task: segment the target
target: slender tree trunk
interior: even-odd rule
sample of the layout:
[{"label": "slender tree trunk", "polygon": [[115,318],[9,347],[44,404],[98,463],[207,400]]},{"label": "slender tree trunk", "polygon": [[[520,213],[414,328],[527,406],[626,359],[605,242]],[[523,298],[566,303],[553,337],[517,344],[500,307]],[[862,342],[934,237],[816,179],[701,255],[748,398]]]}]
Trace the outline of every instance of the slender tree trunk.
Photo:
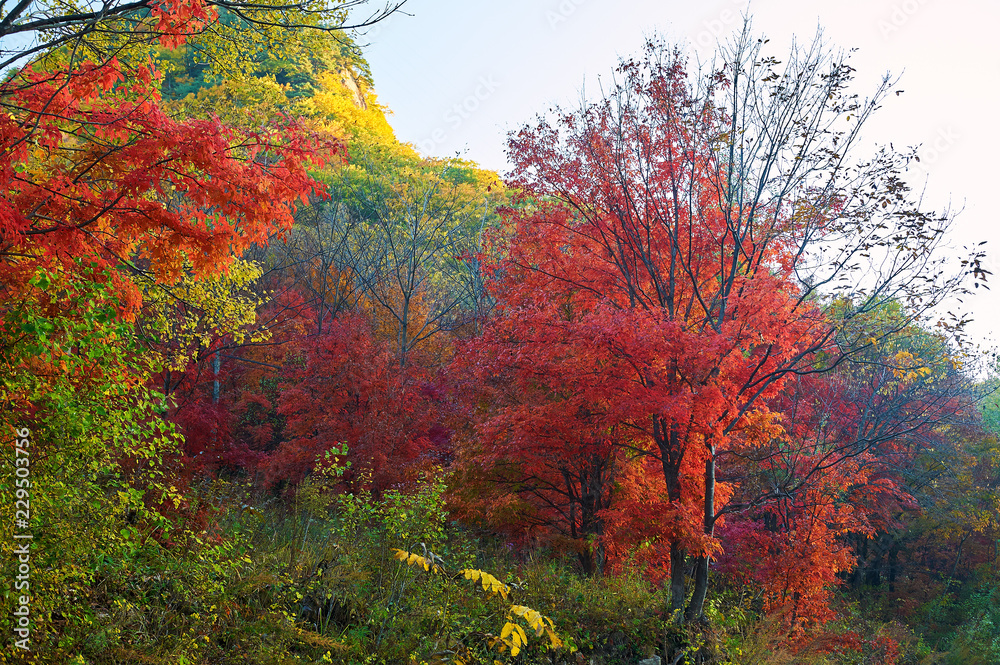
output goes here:
[{"label": "slender tree trunk", "polygon": [[693,572],[694,580],[694,587],[692,599],[687,608],[685,615],[686,621],[693,621],[699,619],[703,614],[704,602],[706,598],[708,585],[708,557],[704,555],[700,555],[694,559],[694,568]]},{"label": "slender tree trunk", "polygon": [[951,573],[951,577],[954,578],[958,575],[957,574],[964,544],[968,538],[972,535],[972,532],[969,532],[962,537],[958,546],[955,561]]},{"label": "slender tree trunk", "polygon": [[408,335],[408,331],[410,308],[410,300],[411,294],[403,293],[403,302],[400,320],[400,328],[398,337],[399,351],[399,364],[401,368],[405,367],[409,341]]},{"label": "slender tree trunk", "polygon": [[670,585],[671,604],[670,609],[675,622],[679,624],[683,622],[684,614],[683,614],[685,594],[685,575],[686,553],[678,541],[671,544],[670,557],[671,576]]},{"label": "slender tree trunk", "polygon": [[170,394],[171,373],[169,369],[164,372],[164,379],[163,392],[164,398],[162,402],[163,406],[165,407],[163,411],[160,415],[161,420],[168,421],[168,413],[167,406],[169,402],[168,398]]},{"label": "slender tree trunk", "polygon": [[578,477],[579,491],[577,491],[575,478],[568,468],[563,467],[562,472],[567,494],[570,498],[569,512],[570,534],[571,539],[586,541],[577,554],[584,572],[587,577],[603,574],[606,556],[601,539],[604,532],[604,524],[598,513],[605,505],[602,499],[604,490],[606,462],[593,455],[588,469],[580,472]]},{"label": "slender tree trunk", "polygon": [[889,591],[892,592],[896,591],[895,584],[897,575],[898,563],[898,556],[899,548],[898,544],[894,540],[888,555],[888,571]]},{"label": "slender tree trunk", "polygon": [[[679,505],[681,494],[679,476],[683,455],[683,450],[680,434],[676,429],[656,416],[653,421],[653,434],[660,451],[665,483],[669,500],[673,505]],[[678,539],[670,543],[670,611],[676,622],[680,624],[683,620],[684,601],[685,597],[686,551]]]},{"label": "slender tree trunk", "polygon": [[214,380],[213,381],[213,386],[212,403],[216,405],[219,401],[220,391],[219,375],[220,369],[220,352],[217,350],[214,354],[212,363]]},{"label": "slender tree trunk", "polygon": [[[214,354],[212,364],[214,377],[213,381],[212,406],[218,405],[220,394],[220,384],[219,380],[220,364],[220,352],[218,349]],[[210,434],[213,447],[217,442],[217,438],[218,430],[216,421],[213,421],[213,425]],[[213,414],[213,418],[218,418],[218,413]]]},{"label": "slender tree trunk", "polygon": [[[692,599],[686,613],[686,619],[690,621],[698,619],[703,615],[705,598],[707,594],[709,573],[709,556],[701,555],[695,560],[694,577],[694,590]],[[705,469],[704,530],[706,535],[710,537],[714,535],[715,512],[715,503],[714,498],[716,482],[715,472],[714,446],[709,445],[709,456],[705,463]]]}]

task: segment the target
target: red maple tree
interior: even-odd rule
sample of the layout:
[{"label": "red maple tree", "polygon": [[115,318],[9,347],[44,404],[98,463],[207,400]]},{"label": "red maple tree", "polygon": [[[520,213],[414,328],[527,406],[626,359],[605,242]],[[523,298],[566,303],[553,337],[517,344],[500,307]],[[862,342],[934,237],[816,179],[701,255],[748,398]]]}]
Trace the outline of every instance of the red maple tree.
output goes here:
[{"label": "red maple tree", "polygon": [[[790,438],[780,398],[792,377],[827,372],[907,325],[919,308],[897,321],[871,324],[866,318],[896,299],[924,305],[957,286],[957,280],[931,285],[920,275],[932,264],[938,220],[913,208],[896,174],[900,164],[892,154],[849,168],[843,156],[857,134],[833,124],[836,118],[867,118],[878,101],[862,105],[843,91],[851,71],[841,60],[819,63],[796,52],[783,75],[745,33],[721,71],[694,85],[683,57],[653,41],[641,60],[624,60],[615,85],[601,100],[526,127],[510,137],[511,181],[523,194],[506,216],[512,227],[508,257],[497,267],[494,292],[500,304],[492,327],[474,347],[481,376],[512,377],[515,386],[497,405],[477,412],[483,446],[506,458],[539,442],[540,424],[560,431],[543,436],[561,443],[548,453],[565,463],[579,461],[579,448],[599,431],[630,460],[617,497],[601,512],[609,543],[653,544],[649,559],[668,565],[672,611],[693,620],[703,613],[710,561],[722,548],[715,529],[728,517],[725,508],[750,474],[737,474],[740,459]],[[818,450],[812,469],[832,467],[815,485],[796,485],[796,522],[773,539],[792,539],[781,549],[797,567],[797,598],[819,589],[850,562],[834,536],[851,528],[868,529],[864,518],[840,513],[823,486],[843,487],[859,456]],[[898,244],[898,238],[913,238],[886,273],[872,272],[871,285],[855,283],[834,299],[835,285],[863,267],[874,247]],[[560,465],[535,463],[542,455],[527,451],[528,476]],[[694,594],[684,613],[688,561],[694,569]],[[820,248],[839,251],[834,262],[822,262]],[[809,83],[823,63],[830,69],[816,85]],[[824,550],[811,554],[800,548],[814,541]]]}]

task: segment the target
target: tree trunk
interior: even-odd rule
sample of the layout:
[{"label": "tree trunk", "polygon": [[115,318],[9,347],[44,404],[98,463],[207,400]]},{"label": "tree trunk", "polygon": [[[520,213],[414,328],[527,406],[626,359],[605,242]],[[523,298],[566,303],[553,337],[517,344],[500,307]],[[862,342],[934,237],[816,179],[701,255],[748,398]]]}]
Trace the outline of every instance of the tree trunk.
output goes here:
[{"label": "tree trunk", "polygon": [[[653,435],[661,454],[661,460],[668,497],[672,504],[679,505],[681,494],[679,476],[683,455],[683,449],[678,431],[658,417],[653,418]],[[679,540],[674,540],[670,545],[670,610],[676,623],[682,623],[685,597],[685,578],[686,552]]]},{"label": "tree trunk", "polygon": [[220,389],[219,377],[220,367],[220,352],[217,350],[214,354],[212,363],[214,380],[213,381],[212,403],[216,405],[219,401]]},{"label": "tree trunk", "polygon": [[951,573],[951,577],[954,578],[958,575],[957,574],[964,544],[968,538],[972,535],[971,531],[964,535],[961,539],[958,546],[955,561]]},{"label": "tree trunk", "polygon": [[[603,574],[606,556],[601,540],[604,532],[604,522],[598,513],[608,505],[603,496],[607,490],[606,485],[613,474],[613,465],[609,465],[601,456],[591,455],[589,464],[581,468],[575,476],[568,467],[562,467],[562,472],[567,494],[570,498],[569,512],[570,532],[571,539],[585,541],[578,554],[583,571],[588,577]],[[579,482],[578,492],[576,486]]]},{"label": "tree trunk", "polygon": [[[220,394],[220,384],[219,380],[220,364],[220,352],[218,349],[214,354],[212,364],[214,377],[213,382],[212,402],[213,406],[218,405]],[[213,415],[213,423],[210,434],[213,447],[217,444],[217,424],[218,412]]]},{"label": "tree trunk", "polygon": [[889,552],[888,559],[888,570],[889,592],[896,592],[895,583],[897,575],[898,565],[898,559],[899,545],[894,541]]},{"label": "tree trunk", "polygon": [[685,595],[685,570],[686,558],[685,551],[677,541],[671,544],[670,558],[671,576],[670,582],[671,602],[670,608],[674,622],[678,624],[683,622],[683,614]]},{"label": "tree trunk", "polygon": [[[709,571],[709,557],[703,554],[695,559],[694,576],[694,589],[692,599],[685,616],[688,621],[699,619],[703,614],[708,585]],[[714,534],[715,512],[714,497],[716,483],[714,455],[715,451],[714,446],[709,445],[709,456],[705,464],[704,533],[711,538]]]},{"label": "tree trunk", "polygon": [[693,621],[699,619],[703,615],[704,603],[706,598],[708,585],[708,574],[709,564],[707,556],[702,555],[695,558],[694,563],[694,589],[692,599],[686,610],[685,617],[686,621]]}]

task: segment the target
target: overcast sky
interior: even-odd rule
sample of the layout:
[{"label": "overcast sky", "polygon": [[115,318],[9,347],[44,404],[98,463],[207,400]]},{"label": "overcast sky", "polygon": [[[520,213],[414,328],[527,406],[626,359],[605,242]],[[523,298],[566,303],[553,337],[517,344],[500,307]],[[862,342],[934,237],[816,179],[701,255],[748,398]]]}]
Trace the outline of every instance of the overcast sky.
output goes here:
[{"label": "overcast sky", "polygon": [[[448,156],[460,151],[464,157],[501,172],[507,168],[504,150],[505,134],[556,104],[575,106],[586,80],[587,90],[596,91],[599,77],[608,78],[619,57],[638,53],[646,36],[658,33],[697,56],[710,57],[716,42],[739,28],[743,11],[752,14],[754,30],[770,38],[774,54],[782,60],[792,37],[809,42],[820,25],[832,46],[856,50],[850,60],[857,71],[855,91],[864,96],[887,71],[900,75],[903,94],[890,96],[867,130],[869,140],[901,146],[923,144],[921,166],[926,172],[926,200],[931,207],[960,209],[950,242],[957,248],[987,240],[988,268],[998,275],[996,288],[966,302],[976,320],[971,330],[975,338],[995,345],[1000,324],[1000,230],[996,212],[997,157],[1000,153],[1000,39],[996,31],[1000,16],[1000,2],[989,0],[714,0],[699,2],[675,0],[407,0],[406,11],[368,30],[366,52],[380,101],[394,112],[390,120],[400,139],[415,144],[424,155]],[[914,178],[923,187],[925,173]]]}]

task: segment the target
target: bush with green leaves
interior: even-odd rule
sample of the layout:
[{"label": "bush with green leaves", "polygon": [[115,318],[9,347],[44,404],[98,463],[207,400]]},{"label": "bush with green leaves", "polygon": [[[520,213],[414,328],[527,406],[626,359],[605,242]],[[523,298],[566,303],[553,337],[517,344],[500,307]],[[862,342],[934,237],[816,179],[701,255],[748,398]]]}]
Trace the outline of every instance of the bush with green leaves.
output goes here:
[{"label": "bush with green leaves", "polygon": [[1000,587],[994,573],[994,579],[985,581],[973,591],[963,606],[966,618],[957,628],[947,659],[948,665],[1000,665]]},{"label": "bush with green leaves", "polygon": [[[18,562],[13,548],[28,539],[15,540],[14,532],[30,535],[30,587],[19,591],[5,584],[3,592],[6,607],[21,595],[30,595],[32,649],[56,659],[71,657],[89,638],[101,619],[88,602],[100,569],[135,558],[149,536],[170,526],[154,506],[180,498],[164,475],[162,461],[177,448],[178,438],[171,425],[160,417],[164,407],[164,396],[146,387],[152,368],[145,366],[134,327],[123,319],[113,284],[115,275],[81,265],[82,277],[38,272],[30,282],[31,295],[20,302],[5,302],[0,330],[3,365],[0,375],[0,434],[4,443],[0,471],[0,575],[11,581]],[[0,633],[12,635],[11,615],[0,616]]]}]

